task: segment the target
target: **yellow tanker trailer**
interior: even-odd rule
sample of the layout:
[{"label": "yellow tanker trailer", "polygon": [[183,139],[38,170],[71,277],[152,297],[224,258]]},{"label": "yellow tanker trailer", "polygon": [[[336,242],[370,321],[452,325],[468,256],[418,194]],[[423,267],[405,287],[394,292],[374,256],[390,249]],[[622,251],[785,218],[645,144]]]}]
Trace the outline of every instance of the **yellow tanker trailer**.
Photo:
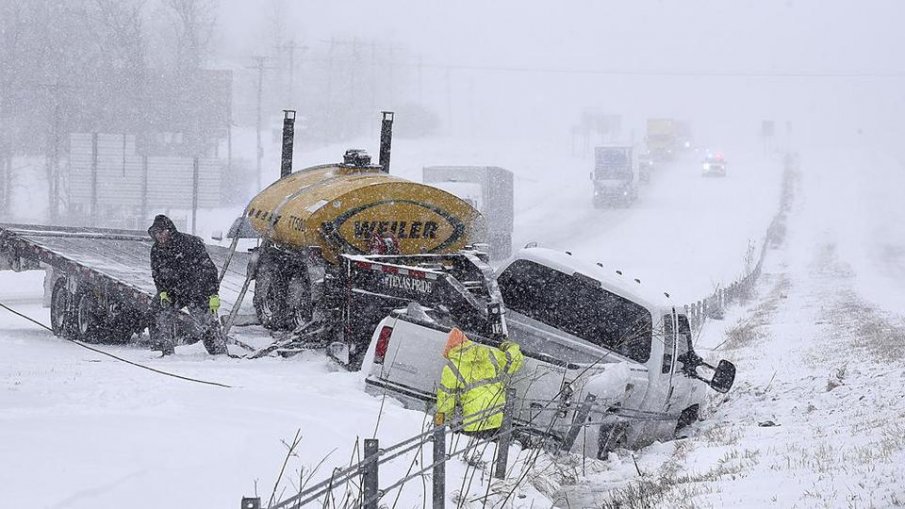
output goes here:
[{"label": "yellow tanker trailer", "polygon": [[[441,189],[410,181],[388,174],[389,131],[385,120],[381,143],[381,165],[372,165],[368,156],[361,150],[347,150],[342,163],[320,165],[287,174],[254,197],[246,209],[247,220],[264,240],[260,248],[255,273],[254,306],[261,324],[272,329],[301,329],[307,325],[331,320],[329,310],[336,307],[335,301],[342,290],[335,288],[342,254],[363,255],[374,254],[409,255],[455,253],[470,245],[484,241],[486,226],[480,213],[465,201]],[[284,169],[287,151],[284,145]]]}]

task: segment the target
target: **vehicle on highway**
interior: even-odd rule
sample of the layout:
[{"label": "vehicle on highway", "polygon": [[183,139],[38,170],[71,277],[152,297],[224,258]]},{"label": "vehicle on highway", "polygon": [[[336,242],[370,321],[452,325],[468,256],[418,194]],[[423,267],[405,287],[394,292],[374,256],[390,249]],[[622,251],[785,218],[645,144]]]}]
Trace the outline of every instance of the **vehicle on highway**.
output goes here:
[{"label": "vehicle on highway", "polygon": [[702,163],[702,176],[709,177],[713,176],[720,177],[726,177],[726,169],[727,163],[723,153],[708,153],[705,157]]},{"label": "vehicle on highway", "polygon": [[590,175],[593,186],[593,193],[592,204],[596,208],[620,206],[627,207],[638,197],[639,170],[637,161],[633,156],[633,148],[629,146],[603,146],[595,148],[595,159],[594,170]]}]

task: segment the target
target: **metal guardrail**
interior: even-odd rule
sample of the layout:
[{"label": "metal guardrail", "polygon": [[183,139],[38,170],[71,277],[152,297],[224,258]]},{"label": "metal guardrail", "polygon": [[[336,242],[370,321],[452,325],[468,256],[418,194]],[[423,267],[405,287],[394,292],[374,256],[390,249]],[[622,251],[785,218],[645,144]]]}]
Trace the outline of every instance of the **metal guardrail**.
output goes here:
[{"label": "metal guardrail", "polygon": [[[493,478],[506,479],[511,438],[521,428],[513,426],[511,417],[516,398],[514,388],[507,389],[507,399],[503,410],[504,420],[499,432],[492,438],[472,440],[462,448],[447,452],[447,434],[463,431],[466,426],[482,419],[488,414],[499,412],[499,407],[489,408],[452,425],[445,424],[408,438],[382,450],[377,439],[364,439],[364,460],[342,469],[337,469],[326,479],[304,489],[292,496],[265,507],[269,509],[300,508],[326,497],[357,479],[360,483],[358,491],[350,502],[356,507],[376,509],[381,498],[415,478],[431,473],[432,485],[432,508],[444,509],[446,501],[446,463],[452,459],[496,442],[496,449],[493,462]],[[414,471],[409,471],[405,476],[382,488],[378,486],[380,466],[409,452],[422,448],[429,443],[433,444],[431,462]],[[559,453],[570,450],[581,429],[588,426],[599,425],[598,421],[590,418],[591,411],[597,404],[592,394],[579,406],[572,423],[561,423],[550,428],[567,428],[565,438],[554,453]],[[243,497],[241,504],[242,509],[260,509],[264,507],[259,497]],[[558,411],[559,400],[548,400],[546,406],[549,411]],[[350,495],[346,491],[344,499],[349,500]]]}]

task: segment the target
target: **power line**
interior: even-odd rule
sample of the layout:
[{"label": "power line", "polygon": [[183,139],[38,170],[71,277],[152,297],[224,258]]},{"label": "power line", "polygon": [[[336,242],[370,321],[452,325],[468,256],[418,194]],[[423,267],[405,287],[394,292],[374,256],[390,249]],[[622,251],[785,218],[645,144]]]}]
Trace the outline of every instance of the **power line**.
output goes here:
[{"label": "power line", "polygon": [[[620,68],[604,69],[539,66],[457,64],[397,61],[385,63],[393,66],[417,68],[429,68],[445,70],[480,71],[520,73],[591,75],[654,77],[702,77],[725,78],[809,78],[832,79],[905,79],[905,71],[772,71],[750,70],[679,70],[657,69],[624,69]],[[310,58],[315,62],[324,62],[319,58]],[[337,58],[338,61],[352,61],[349,59]]]},{"label": "power line", "polygon": [[[225,384],[197,379],[168,372],[140,364],[117,356],[99,349],[91,347],[80,342],[64,337],[59,338],[91,351],[97,353],[107,356],[130,365],[138,367],[159,374],[172,377],[183,380],[203,384],[226,388],[230,388],[230,386]],[[17,311],[1,302],[0,306],[8,311],[29,321],[53,333],[52,328],[24,314]]]}]

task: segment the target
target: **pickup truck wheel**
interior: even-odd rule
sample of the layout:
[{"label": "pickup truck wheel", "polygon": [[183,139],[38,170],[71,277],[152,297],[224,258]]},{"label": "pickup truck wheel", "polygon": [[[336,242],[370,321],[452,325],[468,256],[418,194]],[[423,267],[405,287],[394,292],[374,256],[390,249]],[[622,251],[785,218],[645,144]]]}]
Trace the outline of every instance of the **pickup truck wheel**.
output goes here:
[{"label": "pickup truck wheel", "polygon": [[698,405],[694,405],[684,410],[683,410],[678,419],[676,427],[676,433],[699,419],[699,409]]},{"label": "pickup truck wheel", "polygon": [[75,336],[74,331],[73,314],[70,308],[70,304],[72,296],[66,287],[67,282],[65,278],[59,278],[54,284],[51,296],[50,316],[51,320],[51,327],[55,336],[71,339]]},{"label": "pickup truck wheel", "polygon": [[253,302],[258,319],[265,328],[276,330],[286,329],[291,323],[287,304],[288,282],[278,268],[269,264],[261,267],[255,279],[255,287]]},{"label": "pickup truck wheel", "polygon": [[598,437],[598,459],[606,459],[608,453],[620,448],[624,448],[627,444],[626,425],[621,423],[607,425],[601,426]]}]

